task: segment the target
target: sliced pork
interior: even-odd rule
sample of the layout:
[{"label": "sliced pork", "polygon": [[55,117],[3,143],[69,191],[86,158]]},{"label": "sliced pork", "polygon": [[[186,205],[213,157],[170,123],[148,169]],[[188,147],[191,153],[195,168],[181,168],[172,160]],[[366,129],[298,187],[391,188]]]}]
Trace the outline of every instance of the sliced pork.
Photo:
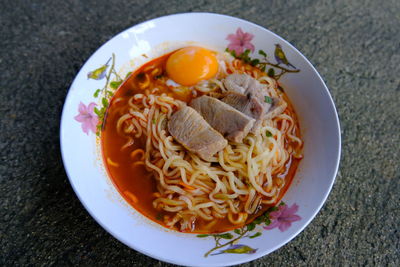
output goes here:
[{"label": "sliced pork", "polygon": [[249,132],[252,128],[254,124],[255,120],[243,113],[237,110],[231,106],[215,98],[207,96],[202,96],[193,100],[190,104],[209,124],[220,133],[229,140],[236,142],[242,142],[243,138],[246,137]]},{"label": "sliced pork", "polygon": [[257,98],[253,97],[249,97],[243,94],[234,92],[230,92],[221,100],[225,103],[231,106],[237,110],[245,114],[250,117],[255,119],[255,123],[251,129],[251,133],[255,133],[260,126],[263,119],[264,119],[266,112],[266,105],[260,102]]},{"label": "sliced pork", "polygon": [[239,93],[245,94],[246,91],[255,89],[260,90],[263,88],[263,85],[259,83],[256,79],[247,74],[243,74],[233,73],[235,74],[228,75],[223,81],[223,83],[227,90]]},{"label": "sliced pork", "polygon": [[256,133],[265,117],[271,108],[273,104],[273,99],[270,98],[264,86],[255,79],[249,75],[245,74],[232,74],[227,76],[223,82],[228,92],[222,101],[230,105],[239,111],[255,119],[256,120],[251,130],[252,133]]},{"label": "sliced pork", "polygon": [[185,106],[172,115],[168,123],[168,130],[173,137],[188,150],[196,154],[203,159],[209,161],[213,155],[223,149],[227,144],[227,140],[218,132],[211,127],[195,109]]},{"label": "sliced pork", "polygon": [[252,77],[248,75],[244,74],[239,74],[235,73],[228,76],[223,80],[223,83],[227,90],[233,92],[244,94],[246,90],[250,85],[252,81]]}]

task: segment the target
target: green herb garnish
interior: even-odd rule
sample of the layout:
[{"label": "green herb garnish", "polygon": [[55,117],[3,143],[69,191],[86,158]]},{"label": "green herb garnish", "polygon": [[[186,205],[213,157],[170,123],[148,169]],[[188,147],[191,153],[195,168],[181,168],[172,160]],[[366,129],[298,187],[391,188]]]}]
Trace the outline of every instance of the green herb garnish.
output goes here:
[{"label": "green herb garnish", "polygon": [[267,130],[266,133],[267,138],[268,137],[272,137],[273,136],[271,132]]},{"label": "green herb garnish", "polygon": [[270,96],[265,96],[265,100],[263,100],[267,103],[272,104],[273,102],[272,98],[268,97]]},{"label": "green herb garnish", "polygon": [[163,219],[163,215],[161,213],[157,213],[156,218],[156,220],[162,221]]}]

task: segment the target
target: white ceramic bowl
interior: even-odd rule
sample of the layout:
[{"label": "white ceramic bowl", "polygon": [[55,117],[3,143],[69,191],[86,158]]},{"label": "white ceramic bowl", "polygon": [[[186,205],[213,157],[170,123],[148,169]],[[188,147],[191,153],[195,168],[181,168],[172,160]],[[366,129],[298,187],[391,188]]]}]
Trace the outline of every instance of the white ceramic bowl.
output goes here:
[{"label": "white ceramic bowl", "polygon": [[[157,18],[132,27],[115,36],[95,52],[84,65],[76,77],[69,91],[64,105],[61,122],[61,147],[64,164],[71,183],[81,202],[96,221],[113,236],[128,246],[151,257],[168,262],[183,265],[208,266],[237,264],[253,260],[268,254],[287,243],[304,229],[318,212],[329,194],[337,173],[340,155],[340,133],[338,117],[330,94],[319,74],[311,64],[297,49],[275,34],[255,24],[239,19],[223,15],[204,13],[186,13]],[[115,54],[115,70],[122,76],[138,67],[152,58],[186,45],[197,44],[222,52],[233,40],[226,37],[232,33],[234,39],[243,40],[247,47],[253,45],[255,49],[251,56],[257,58],[259,49],[263,49],[269,56],[270,62],[277,63],[274,54],[275,44],[280,44],[288,60],[301,71],[297,73],[286,73],[280,80],[298,115],[304,143],[304,157],[300,164],[292,184],[282,200],[286,203],[286,219],[283,214],[275,223],[276,228],[265,230],[260,224],[251,233],[262,232],[261,236],[254,238],[242,237],[235,246],[226,246],[213,252],[213,256],[204,257],[204,254],[215,246],[214,238],[208,237],[200,238],[192,234],[185,234],[168,230],[147,219],[131,207],[119,194],[107,175],[103,164],[98,140],[93,132],[97,117],[92,111],[94,105],[101,106],[100,97],[94,97],[95,90],[108,85],[100,68]],[[220,239],[223,244],[232,240],[238,236],[232,232],[233,239]],[[109,61],[105,74],[110,70],[112,61]]]}]

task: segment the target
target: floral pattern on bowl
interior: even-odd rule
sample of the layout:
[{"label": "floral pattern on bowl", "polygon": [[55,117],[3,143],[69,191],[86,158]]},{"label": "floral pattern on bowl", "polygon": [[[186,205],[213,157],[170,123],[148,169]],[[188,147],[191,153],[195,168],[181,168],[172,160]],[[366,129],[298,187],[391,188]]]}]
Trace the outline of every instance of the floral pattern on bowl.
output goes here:
[{"label": "floral pattern on bowl", "polygon": [[[230,232],[219,234],[201,234],[196,236],[200,238],[213,237],[215,242],[215,246],[203,255],[205,257],[219,255],[224,253],[243,254],[253,254],[258,250],[244,244],[236,244],[243,238],[248,238],[252,239],[261,236],[263,232],[259,231],[253,233],[258,225],[266,225],[262,228],[266,230],[271,230],[278,227],[281,232],[286,231],[291,226],[293,222],[301,220],[300,216],[296,214],[299,208],[297,204],[293,204],[290,208],[283,201],[278,205],[270,208],[258,217],[252,222],[242,227],[235,229]],[[228,240],[224,244],[222,240]],[[220,251],[213,252],[217,250]]]},{"label": "floral pattern on bowl", "polygon": [[[110,100],[114,94],[116,89],[122,84],[123,80],[117,72],[115,66],[115,54],[112,55],[105,64],[92,71],[87,72],[87,79],[99,80],[106,79],[104,86],[100,89],[96,89],[93,94],[94,98],[100,99],[101,103],[101,108],[96,108],[97,104],[93,102],[89,103],[87,107],[81,102],[79,105],[78,110],[79,114],[74,117],[75,120],[82,123],[82,129],[84,133],[89,134],[89,130],[95,133],[99,136],[103,123],[105,113],[109,104]],[[112,62],[111,67],[107,73],[110,61]],[[126,78],[128,77],[130,73],[126,74]]]}]

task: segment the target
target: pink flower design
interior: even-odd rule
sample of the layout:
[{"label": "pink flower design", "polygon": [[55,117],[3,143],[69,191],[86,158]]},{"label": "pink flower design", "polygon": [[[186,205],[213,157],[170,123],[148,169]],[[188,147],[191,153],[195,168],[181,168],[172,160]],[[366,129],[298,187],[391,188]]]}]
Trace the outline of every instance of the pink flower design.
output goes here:
[{"label": "pink flower design", "polygon": [[298,205],[294,204],[290,207],[289,207],[285,204],[279,206],[277,211],[271,212],[270,214],[270,218],[273,222],[269,225],[262,228],[269,230],[278,227],[281,232],[285,231],[291,226],[292,222],[298,221],[301,220],[301,217],[295,214],[298,210]]},{"label": "pink flower design", "polygon": [[229,46],[228,44],[228,49],[232,51],[235,51],[236,55],[238,55],[242,54],[245,50],[249,49],[253,53],[255,48],[254,46],[251,42],[251,41],[254,37],[254,35],[250,33],[243,32],[241,28],[237,28],[236,34],[229,34],[226,39],[230,41]]},{"label": "pink flower design", "polygon": [[78,108],[79,114],[73,118],[75,119],[75,120],[82,123],[81,124],[82,129],[87,135],[89,134],[89,130],[93,132],[94,134],[96,131],[96,127],[98,123],[98,117],[94,112],[94,107],[97,105],[93,102],[91,103],[87,106],[81,102],[80,103]]}]

